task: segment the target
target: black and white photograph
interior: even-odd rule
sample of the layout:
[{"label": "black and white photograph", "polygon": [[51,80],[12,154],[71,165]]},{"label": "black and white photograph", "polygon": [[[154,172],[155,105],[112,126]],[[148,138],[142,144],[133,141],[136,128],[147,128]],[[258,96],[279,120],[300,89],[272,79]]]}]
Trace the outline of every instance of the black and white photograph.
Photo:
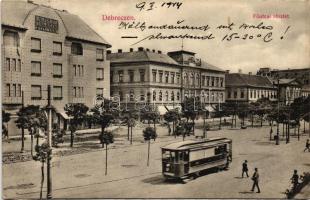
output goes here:
[{"label": "black and white photograph", "polygon": [[1,199],[240,199],[310,199],[310,0],[86,0],[1,0],[1,106],[2,110],[1,169]]}]

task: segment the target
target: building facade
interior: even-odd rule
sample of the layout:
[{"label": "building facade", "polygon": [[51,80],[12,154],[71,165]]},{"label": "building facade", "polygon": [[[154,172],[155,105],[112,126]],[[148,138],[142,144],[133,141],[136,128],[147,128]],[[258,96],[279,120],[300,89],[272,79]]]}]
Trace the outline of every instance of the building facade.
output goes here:
[{"label": "building facade", "polygon": [[93,100],[97,94],[101,94],[105,96],[109,95],[110,82],[109,78],[110,64],[106,57],[106,48],[111,47],[108,43],[77,16],[69,13],[63,10],[58,10],[42,5],[35,4],[30,2],[9,2],[3,1],[1,6],[2,12],[2,91],[2,103],[5,110],[12,113],[12,118],[10,126],[14,126],[15,115],[22,104],[22,93],[24,105],[38,105],[43,106],[47,105],[47,86],[51,85],[52,104],[56,109],[53,120],[64,125],[67,117],[63,109],[66,103],[83,103],[90,107],[93,107]]},{"label": "building facade", "polygon": [[253,75],[249,74],[233,73],[227,73],[225,77],[226,77],[226,101],[229,102],[254,102],[261,98],[267,98],[272,101],[278,100],[277,99],[277,88],[272,82],[269,78],[261,76]]},{"label": "building facade", "polygon": [[217,104],[225,101],[224,95],[225,87],[225,75],[224,71],[207,63],[195,58],[195,53],[183,50],[171,52],[164,54],[160,51],[145,49],[140,46],[136,52],[132,49],[128,52],[124,52],[120,50],[116,53],[111,53],[107,55],[111,62],[111,96],[119,96],[121,102],[128,104],[136,102],[143,101],[159,106],[161,105],[170,106],[178,106],[186,96],[189,97],[193,96],[200,97],[201,101],[207,102],[211,105]]}]

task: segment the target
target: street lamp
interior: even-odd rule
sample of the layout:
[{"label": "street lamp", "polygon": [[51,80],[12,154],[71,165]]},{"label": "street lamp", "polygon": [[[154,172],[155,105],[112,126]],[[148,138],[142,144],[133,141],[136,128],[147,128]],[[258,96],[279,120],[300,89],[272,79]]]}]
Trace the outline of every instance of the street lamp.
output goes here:
[{"label": "street lamp", "polygon": [[279,102],[280,94],[279,87],[280,89],[279,83],[279,79],[277,79],[277,130],[276,135],[277,133],[276,141],[276,145],[279,145]]}]

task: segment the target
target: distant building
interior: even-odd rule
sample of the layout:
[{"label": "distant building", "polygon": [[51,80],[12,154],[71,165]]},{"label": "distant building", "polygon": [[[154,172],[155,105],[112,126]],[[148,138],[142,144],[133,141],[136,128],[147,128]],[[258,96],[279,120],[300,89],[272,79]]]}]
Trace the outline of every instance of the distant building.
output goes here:
[{"label": "distant building", "polygon": [[300,83],[295,80],[297,79],[279,79],[279,81],[278,83],[278,79],[272,79],[273,83],[278,87],[279,87],[279,100],[281,104],[285,104],[286,105],[292,103],[294,100],[295,99],[301,96],[302,96],[301,85]]},{"label": "distant building", "polygon": [[132,49],[128,52],[124,52],[120,50],[116,53],[111,53],[107,55],[111,62],[111,96],[119,96],[122,103],[133,103],[137,101],[144,101],[159,106],[163,105],[169,107],[178,106],[186,96],[188,97],[193,96],[198,97],[202,100],[211,105],[210,110],[214,109],[214,105],[220,103],[225,102],[224,91],[225,93],[225,72],[221,69],[211,65],[199,59],[195,58],[195,53],[183,50],[170,52],[164,54],[160,51],[145,49],[140,46],[136,52]]},{"label": "distant building", "polygon": [[267,98],[272,101],[277,100],[277,88],[271,81],[268,77],[259,76],[255,75],[248,74],[232,73],[226,73],[225,77],[226,81],[226,102],[254,102],[261,98]]},{"label": "distant building", "polygon": [[110,82],[109,78],[110,64],[106,59],[106,48],[112,46],[108,43],[77,16],[69,13],[63,10],[57,10],[49,7],[28,2],[14,1],[1,1],[2,23],[2,99],[3,109],[12,113],[12,119],[9,125],[10,132],[15,133],[14,124],[16,117],[16,113],[21,106],[22,102],[22,90],[24,94],[24,106],[32,104],[43,106],[47,105],[47,85],[51,85],[52,91],[52,104],[56,109],[56,113],[53,113],[53,121],[60,124],[62,127],[66,127],[66,118],[68,118],[63,109],[66,103],[83,103],[90,107],[93,107],[93,100],[97,94],[101,94],[105,96],[109,96]]}]

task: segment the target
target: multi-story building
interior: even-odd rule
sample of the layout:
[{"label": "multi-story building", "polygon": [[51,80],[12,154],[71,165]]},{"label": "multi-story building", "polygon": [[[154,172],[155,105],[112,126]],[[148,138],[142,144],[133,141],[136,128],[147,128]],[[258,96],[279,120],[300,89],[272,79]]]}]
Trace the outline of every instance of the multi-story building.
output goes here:
[{"label": "multi-story building", "polygon": [[183,50],[171,52],[165,54],[160,51],[145,49],[140,46],[136,52],[131,48],[129,52],[124,52],[120,50],[116,53],[109,53],[108,58],[111,62],[111,96],[119,96],[122,103],[130,104],[139,101],[143,101],[151,103],[155,105],[176,106],[181,103],[185,96],[199,96],[201,100],[207,102],[211,105],[217,104],[225,101],[224,95],[225,89],[225,72],[219,68],[211,65],[205,62],[195,58],[195,53]]},{"label": "multi-story building", "polygon": [[110,66],[110,62],[106,60],[106,48],[111,47],[106,41],[93,30],[82,20],[78,16],[71,14],[64,10],[57,10],[47,6],[35,4],[30,2],[10,1],[1,1],[2,25],[2,91],[2,100],[3,108],[13,114],[9,129],[13,128],[17,110],[21,107],[23,93],[25,106],[30,104],[43,106],[47,105],[47,86],[51,85],[52,101],[52,105],[57,109],[53,120],[65,126],[67,117],[63,109],[66,103],[83,103],[90,107],[93,107],[93,100],[97,94],[109,95],[110,83],[109,77]]},{"label": "multi-story building", "polygon": [[232,73],[227,73],[225,77],[226,79],[226,102],[254,102],[261,98],[267,98],[272,101],[277,100],[277,88],[268,77],[259,76],[250,74]]},{"label": "multi-story building", "polygon": [[278,87],[279,97],[279,102],[282,104],[286,104],[284,105],[290,104],[297,98],[301,96],[302,96],[301,85],[300,83],[295,80],[297,79],[287,79],[281,78],[283,79],[273,79],[272,82]]}]

